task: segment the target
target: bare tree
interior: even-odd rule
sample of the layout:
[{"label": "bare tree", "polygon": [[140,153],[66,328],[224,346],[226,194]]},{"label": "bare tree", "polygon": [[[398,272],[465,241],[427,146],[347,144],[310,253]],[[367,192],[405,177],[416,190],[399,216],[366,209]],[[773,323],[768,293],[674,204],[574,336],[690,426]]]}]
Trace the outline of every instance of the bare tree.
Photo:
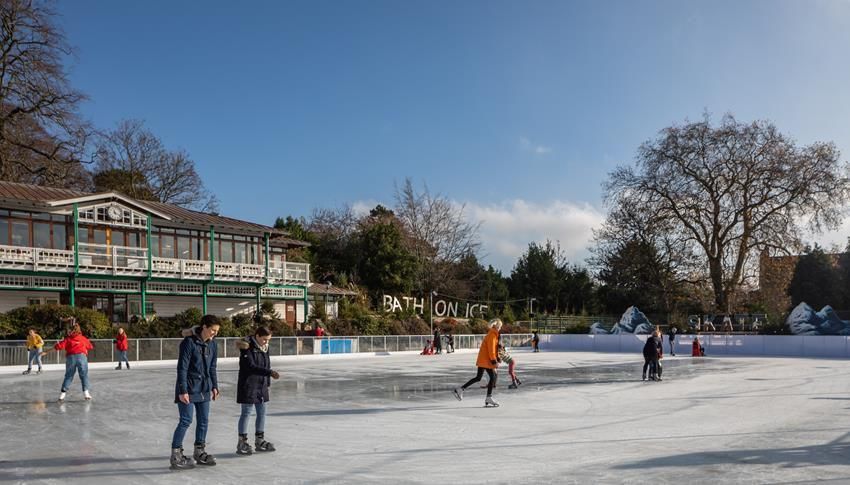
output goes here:
[{"label": "bare tree", "polygon": [[754,272],[756,251],[774,250],[786,252],[798,244],[803,219],[814,230],[837,226],[850,189],[847,164],[839,162],[839,154],[834,144],[817,142],[801,148],[767,121],[740,123],[730,115],[724,117],[718,127],[712,127],[707,114],[702,121],[663,129],[658,138],[644,143],[639,149],[635,167],[620,167],[612,173],[605,187],[607,204],[615,208],[641,212],[639,218],[660,224],[675,244],[670,250],[699,257],[714,293],[714,302],[718,311],[729,312],[734,304],[733,296]]},{"label": "bare tree", "polygon": [[139,120],[122,120],[113,131],[102,134],[98,142],[95,157],[95,188],[99,190],[117,190],[137,199],[158,201],[206,212],[216,212],[218,199],[207,191],[195,167],[195,163],[184,150],[168,151],[159,138],[145,128],[144,123]]},{"label": "bare tree", "polygon": [[469,255],[476,255],[480,247],[479,233],[480,224],[468,221],[465,214],[465,205],[458,205],[443,196],[430,194],[426,185],[419,194],[414,188],[411,179],[407,178],[401,187],[396,186],[395,196],[396,200],[395,213],[410,236],[408,243],[411,251],[417,259],[420,273],[418,279],[421,291],[436,288],[447,279],[453,266]]},{"label": "bare tree", "polygon": [[78,107],[86,96],[70,87],[62,60],[73,53],[62,32],[53,22],[55,12],[42,2],[30,0],[1,0],[0,5],[0,180],[77,187],[87,185],[87,175],[82,165],[85,159],[86,146],[92,133],[90,126],[78,115]]}]

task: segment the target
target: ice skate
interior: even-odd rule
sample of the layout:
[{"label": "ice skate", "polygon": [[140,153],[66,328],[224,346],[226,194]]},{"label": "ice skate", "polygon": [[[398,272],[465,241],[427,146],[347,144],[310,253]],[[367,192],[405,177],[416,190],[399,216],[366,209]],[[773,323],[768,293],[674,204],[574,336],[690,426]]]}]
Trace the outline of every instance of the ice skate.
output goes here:
[{"label": "ice skate", "polygon": [[36,373],[36,374],[40,374],[42,373],[42,369],[38,369]]},{"label": "ice skate", "polygon": [[84,393],[84,397],[87,401],[92,399],[92,397],[89,391],[87,390],[85,390]]},{"label": "ice skate", "polygon": [[195,467],[195,463],[188,457],[184,456],[182,448],[173,448],[172,451],[170,461],[170,468],[173,470],[191,469]]},{"label": "ice skate", "polygon": [[126,365],[126,369],[128,370],[130,369],[130,365],[128,361],[125,365]]},{"label": "ice skate", "polygon": [[115,370],[121,370],[121,364],[119,363],[117,367],[116,366]]},{"label": "ice skate", "polygon": [[494,400],[491,396],[487,396],[485,399],[485,407],[499,407],[499,403]]},{"label": "ice skate", "polygon": [[240,455],[249,455],[253,454],[253,450],[247,440],[247,435],[240,435],[239,440],[237,446],[236,453]]},{"label": "ice skate", "polygon": [[197,444],[194,448],[194,452],[193,456],[195,463],[199,465],[212,466],[216,466],[216,460],[214,456],[209,454],[205,452],[205,444]]},{"label": "ice skate", "polygon": [[66,393],[65,391],[61,391],[59,397],[58,402],[61,403],[65,403]]},{"label": "ice skate", "polygon": [[516,383],[511,383],[508,387],[508,389],[517,389],[517,387],[518,387]]},{"label": "ice skate", "polygon": [[264,440],[264,433],[256,433],[255,438],[255,448],[257,452],[272,452],[276,450],[273,444],[269,442]]},{"label": "ice skate", "polygon": [[27,375],[31,373],[31,369],[26,369],[28,370],[23,371],[22,375]]},{"label": "ice skate", "polygon": [[463,399],[463,389],[461,388],[454,388],[452,392],[458,401],[462,401]]}]

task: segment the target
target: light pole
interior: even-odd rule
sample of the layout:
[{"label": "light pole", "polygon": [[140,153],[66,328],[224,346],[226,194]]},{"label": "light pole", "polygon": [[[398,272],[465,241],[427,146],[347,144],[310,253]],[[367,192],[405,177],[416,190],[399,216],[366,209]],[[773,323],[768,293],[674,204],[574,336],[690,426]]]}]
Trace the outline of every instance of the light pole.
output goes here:
[{"label": "light pole", "polygon": [[531,321],[531,329],[534,330],[533,327],[534,321],[533,314],[534,316],[533,309],[533,302],[536,301],[536,298],[532,297],[530,298],[529,299],[529,317]]},{"label": "light pole", "polygon": [[[434,309],[433,304],[433,296],[437,296],[437,292],[432,290],[429,294],[429,304],[430,312],[429,310],[430,324],[430,335],[434,335],[433,328],[433,313]],[[437,343],[433,343],[434,346]]]}]

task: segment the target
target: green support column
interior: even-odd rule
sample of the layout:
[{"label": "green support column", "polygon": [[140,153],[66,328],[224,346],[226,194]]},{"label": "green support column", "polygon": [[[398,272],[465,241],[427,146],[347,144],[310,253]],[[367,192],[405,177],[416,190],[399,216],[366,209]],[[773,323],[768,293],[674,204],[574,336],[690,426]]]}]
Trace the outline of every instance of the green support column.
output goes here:
[{"label": "green support column", "polygon": [[142,319],[146,319],[146,302],[147,298],[146,291],[146,285],[147,281],[141,281],[141,313]]},{"label": "green support column", "polygon": [[265,271],[265,275],[266,283],[270,282],[269,281],[269,257],[270,253],[269,234],[264,232],[264,253]]},{"label": "green support column", "polygon": [[73,207],[73,219],[74,241],[73,252],[74,250],[74,275],[79,275],[79,229],[78,208],[78,204],[74,202]]},{"label": "green support column", "polygon": [[152,249],[151,245],[152,241],[151,232],[151,219],[150,215],[147,216],[146,233],[147,259],[147,265],[148,267],[147,276],[149,280],[152,276]]},{"label": "green support column", "polygon": [[202,283],[202,312],[205,316],[208,312],[207,311],[207,283],[203,282],[205,283]]},{"label": "green support column", "polygon": [[73,276],[69,278],[69,293],[70,291],[69,302],[70,306],[73,307],[75,306],[75,280]]},{"label": "green support column", "polygon": [[214,227],[210,225],[210,255],[211,271],[211,275],[210,282],[214,282],[215,278],[215,253],[214,249],[215,243],[215,234]]},{"label": "green support column", "polygon": [[261,294],[262,286],[258,286],[256,289],[256,312],[259,313],[261,309]]}]

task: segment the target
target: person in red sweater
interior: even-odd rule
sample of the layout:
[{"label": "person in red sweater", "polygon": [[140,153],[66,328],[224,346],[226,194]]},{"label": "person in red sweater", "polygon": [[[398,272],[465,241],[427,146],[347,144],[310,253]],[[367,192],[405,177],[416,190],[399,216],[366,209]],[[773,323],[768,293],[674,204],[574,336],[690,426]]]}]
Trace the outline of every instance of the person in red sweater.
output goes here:
[{"label": "person in red sweater", "polygon": [[119,327],[118,332],[113,341],[118,353],[118,364],[115,370],[121,370],[123,361],[126,365],[126,367],[129,371],[130,367],[128,357],[128,338],[123,328],[124,327]]},{"label": "person in red sweater", "polygon": [[85,399],[91,400],[90,388],[88,376],[88,366],[87,355],[88,351],[94,348],[89,339],[83,336],[79,325],[72,316],[67,319],[61,320],[68,325],[69,330],[64,339],[56,343],[52,349],[42,352],[42,356],[52,351],[64,350],[66,354],[66,371],[59,398],[59,403],[64,402],[68,389],[73,380],[74,374],[79,372]]}]

